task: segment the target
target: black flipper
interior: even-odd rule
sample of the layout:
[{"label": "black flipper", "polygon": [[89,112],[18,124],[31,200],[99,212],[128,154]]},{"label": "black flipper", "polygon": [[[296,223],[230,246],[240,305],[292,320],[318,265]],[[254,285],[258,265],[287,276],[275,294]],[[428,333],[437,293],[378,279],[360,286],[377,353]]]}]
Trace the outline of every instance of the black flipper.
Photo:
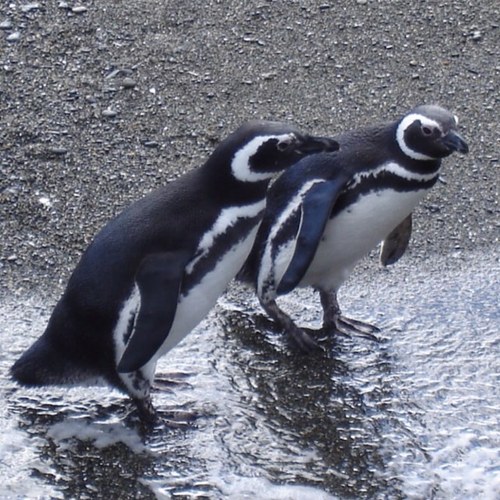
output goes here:
[{"label": "black flipper", "polygon": [[185,252],[169,252],[165,253],[150,254],[143,259],[136,275],[136,283],[139,289],[141,304],[135,323],[133,332],[117,367],[117,372],[124,373],[136,371],[146,364],[154,355],[168,336],[176,313],[179,293],[186,264],[191,256]]},{"label": "black flipper", "polygon": [[398,261],[405,252],[408,246],[411,237],[412,227],[412,214],[410,213],[385,239],[382,244],[380,254],[380,263],[384,266],[391,265]]},{"label": "black flipper", "polygon": [[301,206],[302,214],[300,227],[294,254],[277,288],[278,295],[287,294],[296,287],[305,274],[314,256],[324,230],[335,202],[348,180],[348,175],[341,171],[335,178],[319,182],[311,187],[305,196]]}]

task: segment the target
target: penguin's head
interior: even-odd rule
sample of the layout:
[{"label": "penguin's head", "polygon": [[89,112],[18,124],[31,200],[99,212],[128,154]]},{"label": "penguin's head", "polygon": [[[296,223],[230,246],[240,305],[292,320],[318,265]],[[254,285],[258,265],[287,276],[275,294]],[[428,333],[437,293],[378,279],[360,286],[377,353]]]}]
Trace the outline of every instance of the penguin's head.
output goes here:
[{"label": "penguin's head", "polygon": [[231,170],[234,177],[241,181],[248,182],[257,182],[271,179],[276,173],[289,167],[306,155],[322,152],[331,152],[339,149],[339,144],[333,139],[309,135],[286,123],[267,121],[249,121],[243,125],[228,138],[228,143],[232,145],[233,153],[231,164]]},{"label": "penguin's head", "polygon": [[448,156],[456,151],[463,153],[468,153],[468,145],[457,131],[458,121],[457,117],[447,110],[437,105],[422,105],[415,108],[400,120],[397,127],[396,137],[399,146],[405,155],[413,159],[425,161],[441,159]]}]

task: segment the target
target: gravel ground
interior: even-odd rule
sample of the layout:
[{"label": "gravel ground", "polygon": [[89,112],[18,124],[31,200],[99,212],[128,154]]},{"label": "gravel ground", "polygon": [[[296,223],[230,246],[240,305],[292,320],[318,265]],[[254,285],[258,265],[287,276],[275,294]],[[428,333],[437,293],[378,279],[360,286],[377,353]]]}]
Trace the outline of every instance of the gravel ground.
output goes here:
[{"label": "gravel ground", "polygon": [[248,118],[288,119],[316,133],[332,134],[370,121],[392,119],[417,104],[436,102],[453,110],[461,119],[462,131],[472,150],[468,156],[447,160],[441,183],[418,209],[411,253],[413,259],[483,248],[488,251],[498,244],[499,78],[499,13],[497,0],[390,1],[361,0],[272,2],[264,0],[255,1],[83,0],[79,2],[3,0],[0,7],[0,197],[2,241],[0,245],[0,294],[22,294],[37,287],[59,293],[80,254],[99,228],[129,202],[204,161],[216,143]]}]

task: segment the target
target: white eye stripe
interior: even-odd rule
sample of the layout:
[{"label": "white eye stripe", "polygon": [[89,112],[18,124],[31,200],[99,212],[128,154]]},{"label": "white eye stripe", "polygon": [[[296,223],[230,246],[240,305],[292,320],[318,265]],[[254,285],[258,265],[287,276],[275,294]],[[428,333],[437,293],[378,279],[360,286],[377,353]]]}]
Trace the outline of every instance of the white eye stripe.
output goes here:
[{"label": "white eye stripe", "polygon": [[255,154],[264,143],[271,139],[276,139],[280,144],[284,141],[288,141],[288,144],[295,139],[295,134],[290,133],[288,134],[260,136],[256,137],[250,141],[242,148],[236,152],[231,163],[231,170],[235,178],[244,182],[258,182],[272,178],[276,174],[273,172],[255,172],[251,170],[249,160]]},{"label": "white eye stripe", "polygon": [[420,121],[423,126],[429,127],[432,129],[436,128],[441,130],[439,123],[427,117],[417,113],[412,113],[403,118],[397,129],[396,138],[399,146],[404,153],[410,158],[418,160],[433,160],[434,158],[413,150],[406,144],[404,136],[407,129],[416,121]]}]

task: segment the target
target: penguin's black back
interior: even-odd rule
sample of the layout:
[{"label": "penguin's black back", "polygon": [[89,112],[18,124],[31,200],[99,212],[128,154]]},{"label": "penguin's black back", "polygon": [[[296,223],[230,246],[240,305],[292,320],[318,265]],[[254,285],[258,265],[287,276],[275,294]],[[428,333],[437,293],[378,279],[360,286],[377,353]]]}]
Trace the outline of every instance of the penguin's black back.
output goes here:
[{"label": "penguin's black back", "polygon": [[[189,172],[173,182],[153,192],[132,204],[105,226],[96,236],[84,253],[72,274],[63,295],[55,307],[44,334],[30,347],[12,367],[11,372],[14,378],[25,385],[41,385],[71,382],[94,375],[104,375],[112,385],[120,387],[122,383],[116,373],[114,355],[113,337],[110,333],[114,328],[120,309],[132,290],[136,271],[142,258],[149,253],[174,251],[183,248],[194,251],[201,236],[217,217],[221,209],[221,192],[231,193],[235,190],[234,181],[228,176],[212,171],[206,165]],[[250,203],[264,197],[266,186],[256,183],[243,192],[239,191],[240,204]],[[227,204],[233,203],[231,196],[226,196]]]},{"label": "penguin's black back", "polygon": [[[118,320],[126,307],[134,308],[130,301],[134,296],[136,273],[144,259],[153,254],[163,254],[173,257],[168,262],[179,282],[180,290],[176,286],[175,293],[186,296],[212,271],[218,268],[221,259],[228,254],[233,246],[237,248],[247,244],[250,231],[257,225],[262,213],[267,187],[273,174],[287,167],[304,153],[338,147],[336,143],[302,134],[294,127],[279,122],[253,121],[245,124],[219,144],[203,166],[193,170],[128,207],[100,231],[84,253],[69,280],[66,290],[54,310],[44,334],[13,366],[12,375],[20,382],[39,385],[73,380],[88,372],[103,375],[120,388],[116,364],[114,345]],[[134,325],[125,325],[119,343],[126,340]]]}]

